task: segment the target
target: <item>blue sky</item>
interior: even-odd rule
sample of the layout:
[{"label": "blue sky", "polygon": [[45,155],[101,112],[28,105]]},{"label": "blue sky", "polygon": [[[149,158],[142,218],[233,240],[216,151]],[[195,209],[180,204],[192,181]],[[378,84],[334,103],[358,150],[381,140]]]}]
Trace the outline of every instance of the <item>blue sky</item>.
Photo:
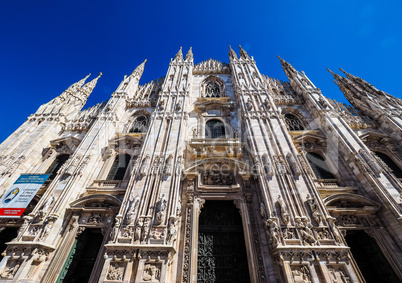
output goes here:
[{"label": "blue sky", "polygon": [[146,58],[148,59],[141,84],[166,74],[169,62],[182,45],[184,53],[192,45],[195,63],[211,58],[228,62],[228,45],[232,45],[237,53],[239,43],[255,59],[260,72],[271,77],[287,80],[276,55],[280,55],[300,71],[304,71],[323,94],[334,99],[345,101],[326,68],[339,73],[339,67],[366,80],[380,89],[401,98],[400,83],[402,59],[401,54],[402,32],[401,1],[338,1],[334,0],[316,1],[127,1],[100,0],[96,1],[26,1],[0,1],[0,93],[2,101],[0,105],[0,142],[9,135],[43,104],[60,94],[63,90],[89,73],[94,77],[101,71],[103,75],[86,105],[89,106],[108,99],[125,75],[129,73]]}]

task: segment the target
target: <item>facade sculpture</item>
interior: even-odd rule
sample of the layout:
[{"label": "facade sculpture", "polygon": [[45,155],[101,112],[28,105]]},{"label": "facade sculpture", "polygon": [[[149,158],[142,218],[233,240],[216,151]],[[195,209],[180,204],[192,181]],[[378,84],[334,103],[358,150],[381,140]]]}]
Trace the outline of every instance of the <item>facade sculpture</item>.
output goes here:
[{"label": "facade sculpture", "polygon": [[1,259],[0,264],[0,282],[362,282],[368,278],[374,282],[402,282],[402,101],[376,88],[365,81],[346,72],[341,76],[330,71],[339,87],[351,104],[345,105],[324,96],[305,74],[279,58],[289,82],[280,81],[261,74],[253,57],[240,47],[240,57],[230,47],[228,64],[211,59],[195,64],[191,48],[184,58],[181,49],[170,62],[166,76],[143,85],[139,84],[146,61],[125,77],[107,102],[82,110],[100,76],[87,83],[88,76],[72,85],[59,96],[43,105],[0,145],[0,195],[4,194],[22,173],[50,175],[20,219],[0,218]]}]

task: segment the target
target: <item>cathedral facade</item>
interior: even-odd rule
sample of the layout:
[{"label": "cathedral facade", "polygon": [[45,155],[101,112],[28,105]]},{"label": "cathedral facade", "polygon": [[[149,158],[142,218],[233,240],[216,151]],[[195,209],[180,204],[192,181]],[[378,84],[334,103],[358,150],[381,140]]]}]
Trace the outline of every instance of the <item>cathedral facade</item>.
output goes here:
[{"label": "cathedral facade", "polygon": [[230,47],[228,64],[211,59],[194,65],[191,48],[184,57],[181,49],[170,62],[166,76],[143,85],[139,84],[146,61],[125,77],[107,102],[82,110],[101,75],[86,83],[89,76],[72,85],[60,95],[43,105],[0,145],[0,195],[4,195],[20,176],[26,174],[45,174],[49,176],[19,218],[0,218],[0,282],[323,282],[402,282],[402,101],[377,89],[365,81],[346,72],[341,76],[330,71],[351,107],[325,97],[306,75],[279,58],[289,82],[280,81],[260,74],[254,59],[241,48],[239,57]]}]

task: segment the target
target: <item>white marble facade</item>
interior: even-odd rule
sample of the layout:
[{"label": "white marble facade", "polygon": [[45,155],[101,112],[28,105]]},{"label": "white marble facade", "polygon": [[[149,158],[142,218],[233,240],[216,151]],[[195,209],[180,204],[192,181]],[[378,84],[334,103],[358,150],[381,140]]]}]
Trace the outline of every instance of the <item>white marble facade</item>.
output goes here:
[{"label": "white marble facade", "polygon": [[343,76],[330,72],[352,106],[347,106],[325,97],[306,75],[279,58],[289,82],[283,82],[260,74],[254,59],[240,47],[240,57],[230,48],[228,64],[210,59],[195,65],[191,48],[184,57],[181,49],[170,62],[166,76],[139,86],[146,60],[124,79],[107,102],[82,110],[100,75],[86,84],[87,77],[71,86],[59,96],[43,105],[0,145],[0,196],[24,173],[41,174],[49,171],[56,159],[65,161],[42,187],[21,219],[0,219],[0,236],[3,245],[7,235],[15,234],[6,244],[0,264],[0,282],[67,282],[76,260],[77,240],[87,235],[98,235],[100,247],[93,261],[86,280],[90,282],[198,282],[220,282],[213,273],[222,272],[218,267],[204,270],[211,278],[203,277],[200,270],[199,221],[207,202],[227,200],[236,207],[241,221],[245,263],[249,273],[246,282],[364,282],[365,271],[359,269],[359,257],[348,239],[354,235],[368,235],[368,241],[377,247],[387,265],[384,281],[402,280],[402,214],[401,205],[402,179],[397,168],[402,168],[402,101],[377,89],[365,81],[348,73]]}]

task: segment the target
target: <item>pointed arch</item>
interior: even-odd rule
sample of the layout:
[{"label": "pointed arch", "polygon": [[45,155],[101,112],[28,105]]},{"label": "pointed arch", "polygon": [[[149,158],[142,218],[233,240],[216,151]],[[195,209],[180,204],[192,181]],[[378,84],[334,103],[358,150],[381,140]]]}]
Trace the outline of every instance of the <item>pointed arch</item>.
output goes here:
[{"label": "pointed arch", "polygon": [[380,204],[366,197],[359,195],[355,194],[342,193],[338,194],[337,194],[326,197],[323,201],[326,206],[331,206],[342,207],[342,205],[347,206],[345,205],[356,207],[361,207],[369,206],[374,207],[378,210],[380,208]]},{"label": "pointed arch", "polygon": [[202,97],[207,98],[214,98],[225,97],[225,85],[224,81],[220,78],[216,76],[211,75],[205,79],[201,82],[201,93]]},{"label": "pointed arch", "polygon": [[111,206],[120,207],[122,203],[122,201],[116,197],[112,195],[100,194],[94,194],[96,195],[91,195],[80,198],[70,203],[70,207],[73,208],[86,207],[90,206],[94,203],[102,203],[106,205],[104,206]]},{"label": "pointed arch", "polygon": [[147,111],[141,110],[136,112],[131,116],[131,117],[128,124],[128,128],[129,128],[128,132],[131,133],[146,133],[146,132],[148,128],[150,119],[150,115]]},{"label": "pointed arch", "polygon": [[284,119],[289,131],[302,131],[308,129],[308,123],[306,119],[303,114],[299,111],[293,108],[289,107],[288,107],[282,110]]}]

